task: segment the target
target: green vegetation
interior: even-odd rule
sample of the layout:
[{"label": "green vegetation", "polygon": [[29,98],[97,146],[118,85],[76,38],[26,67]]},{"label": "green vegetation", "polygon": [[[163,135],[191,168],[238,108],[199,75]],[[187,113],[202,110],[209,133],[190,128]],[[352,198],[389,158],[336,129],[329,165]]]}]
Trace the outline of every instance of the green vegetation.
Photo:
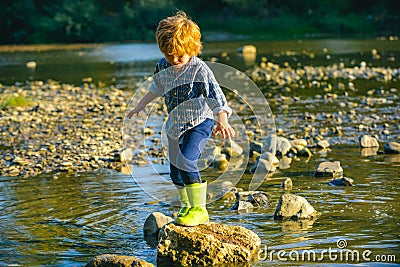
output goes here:
[{"label": "green vegetation", "polygon": [[154,34],[158,21],[162,18],[172,14],[179,9],[185,11],[198,22],[203,31],[208,31],[238,34],[254,39],[281,39],[334,36],[336,37],[360,35],[358,36],[396,35],[400,34],[400,1],[386,0],[367,0],[363,1],[337,0],[216,0],[190,1],[168,0],[56,0],[2,0],[0,4],[0,9],[3,10],[2,19],[3,23],[0,43],[4,44],[43,43],[82,43],[111,41],[154,40]]},{"label": "green vegetation", "polygon": [[11,96],[7,97],[4,101],[0,101],[0,109],[8,107],[13,107],[26,106],[30,104],[30,101],[24,97],[19,95],[15,96]]}]

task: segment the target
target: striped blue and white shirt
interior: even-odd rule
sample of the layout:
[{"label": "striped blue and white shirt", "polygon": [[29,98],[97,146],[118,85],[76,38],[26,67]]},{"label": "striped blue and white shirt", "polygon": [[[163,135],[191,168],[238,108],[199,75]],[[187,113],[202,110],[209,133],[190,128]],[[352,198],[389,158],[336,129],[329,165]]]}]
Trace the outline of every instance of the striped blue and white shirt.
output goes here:
[{"label": "striped blue and white shirt", "polygon": [[224,94],[216,80],[213,73],[205,62],[194,56],[185,65],[180,68],[175,68],[163,58],[157,63],[152,83],[149,90],[159,96],[163,96],[166,104],[169,115],[165,127],[167,134],[172,138],[177,139],[186,131],[198,125],[208,118],[214,119],[214,113],[218,113],[222,111],[226,111],[230,117],[232,111],[228,105]]}]

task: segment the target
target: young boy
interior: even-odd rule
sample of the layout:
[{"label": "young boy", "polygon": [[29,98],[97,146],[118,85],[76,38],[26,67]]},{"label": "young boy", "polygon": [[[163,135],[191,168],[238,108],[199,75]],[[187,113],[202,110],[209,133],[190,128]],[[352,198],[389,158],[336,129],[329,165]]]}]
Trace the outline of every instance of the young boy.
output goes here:
[{"label": "young boy", "polygon": [[158,97],[163,95],[168,112],[168,118],[165,128],[167,132],[171,179],[177,188],[182,206],[175,221],[178,225],[193,226],[207,222],[209,218],[206,208],[206,196],[207,182],[201,180],[197,164],[200,154],[212,133],[214,125],[214,112],[218,116],[215,134],[221,134],[223,138],[231,139],[235,134],[234,129],[228,124],[228,118],[233,111],[228,107],[226,99],[212,72],[206,64],[197,57],[202,48],[200,30],[197,24],[187,17],[184,12],[180,11],[173,16],[160,20],[156,33],[156,37],[159,48],[165,57],[157,63],[152,85],[149,90],[138,103],[136,107],[127,114],[129,120],[134,114],[138,114],[148,104]]}]

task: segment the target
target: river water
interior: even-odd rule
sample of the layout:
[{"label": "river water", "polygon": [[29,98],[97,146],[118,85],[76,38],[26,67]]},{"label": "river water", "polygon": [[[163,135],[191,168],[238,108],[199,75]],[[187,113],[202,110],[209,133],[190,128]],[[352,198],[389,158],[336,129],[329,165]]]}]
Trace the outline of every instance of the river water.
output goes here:
[{"label": "river water", "polygon": [[[316,127],[331,114],[341,118],[343,135],[323,134],[332,144],[329,150],[312,149],[312,158],[295,158],[288,169],[282,169],[271,175],[259,188],[270,196],[272,207],[242,214],[229,211],[232,204],[219,201],[208,204],[212,221],[244,226],[259,234],[263,246],[270,254],[258,262],[256,266],[331,265],[346,265],[356,263],[356,259],[337,259],[324,257],[324,261],[318,261],[324,250],[337,249],[339,243],[347,242],[347,248],[358,252],[363,265],[376,266],[379,259],[387,266],[400,262],[400,239],[399,176],[400,156],[381,153],[383,144],[389,141],[400,141],[400,120],[399,78],[384,82],[362,79],[352,80],[358,89],[344,93],[343,89],[334,89],[328,93],[338,94],[335,98],[324,97],[326,92],[319,88],[283,90],[270,88],[270,84],[260,83],[260,87],[270,103],[271,109],[275,116],[276,127],[289,135],[301,136],[305,123]],[[104,170],[94,172],[65,174],[45,174],[30,178],[10,177],[0,177],[0,266],[82,266],[94,256],[106,253],[133,255],[153,263],[156,259],[156,251],[143,240],[142,226],[147,216],[155,210],[170,215],[177,209],[163,204],[143,204],[152,200],[135,182],[131,176]],[[57,80],[62,82],[80,84],[83,78],[91,77],[94,83],[133,91],[137,85],[150,75],[160,54],[155,44],[116,44],[87,49],[26,52],[0,53],[0,82],[4,84],[23,83],[30,80]],[[399,68],[400,52],[399,41],[351,40],[312,40],[314,41],[251,42],[257,46],[258,55],[254,62],[260,63],[262,56],[279,65],[299,63],[303,66],[324,66],[341,63],[356,66],[364,61],[368,66]],[[305,197],[321,215],[314,222],[277,222],[273,220],[273,214],[280,195],[285,192],[279,187],[285,177],[291,177],[294,186],[292,193]],[[252,69],[254,61],[246,61],[235,52],[244,42],[206,43],[203,57],[208,60],[215,58],[242,71]],[[354,179],[354,187],[333,187],[324,179],[312,177],[317,165],[323,161],[340,161],[346,177]],[[379,136],[381,147],[378,151],[359,150],[357,138],[364,133],[372,133]],[[315,261],[306,263],[278,257],[281,249],[293,255],[314,251],[318,255]],[[202,175],[211,181],[218,175],[213,169],[205,169]],[[134,166],[134,172],[151,177],[152,173],[145,168]],[[247,187],[251,174],[245,173],[237,186]],[[378,102],[373,106],[366,104],[365,97],[369,94]],[[29,69],[24,65],[29,61],[37,61],[37,69]],[[313,114],[316,118],[315,122],[305,121],[305,114]],[[373,48],[377,50],[380,58],[374,58]],[[362,258],[362,253],[366,253],[370,261]],[[348,116],[353,110],[358,116]],[[226,51],[229,55],[220,56]],[[327,129],[335,126],[328,124]]]}]

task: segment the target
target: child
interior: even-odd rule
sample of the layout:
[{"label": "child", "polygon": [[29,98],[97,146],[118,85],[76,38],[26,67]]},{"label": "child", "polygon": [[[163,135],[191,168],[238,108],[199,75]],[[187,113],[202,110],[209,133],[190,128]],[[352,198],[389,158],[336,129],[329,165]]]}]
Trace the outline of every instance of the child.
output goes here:
[{"label": "child", "polygon": [[165,57],[157,63],[152,85],[149,90],[138,103],[136,107],[127,114],[129,120],[134,114],[138,114],[148,104],[158,97],[163,95],[168,111],[168,119],[166,123],[170,166],[170,176],[177,188],[182,206],[175,221],[178,225],[193,226],[207,222],[209,218],[206,208],[206,195],[207,181],[202,181],[197,165],[197,161],[204,147],[211,135],[214,127],[213,112],[219,115],[215,134],[221,134],[223,138],[231,139],[236,134],[228,122],[228,118],[233,111],[228,107],[226,99],[212,72],[206,64],[197,57],[202,48],[200,30],[197,24],[187,17],[184,12],[180,11],[173,16],[160,20],[156,33],[156,37],[159,48]]}]

